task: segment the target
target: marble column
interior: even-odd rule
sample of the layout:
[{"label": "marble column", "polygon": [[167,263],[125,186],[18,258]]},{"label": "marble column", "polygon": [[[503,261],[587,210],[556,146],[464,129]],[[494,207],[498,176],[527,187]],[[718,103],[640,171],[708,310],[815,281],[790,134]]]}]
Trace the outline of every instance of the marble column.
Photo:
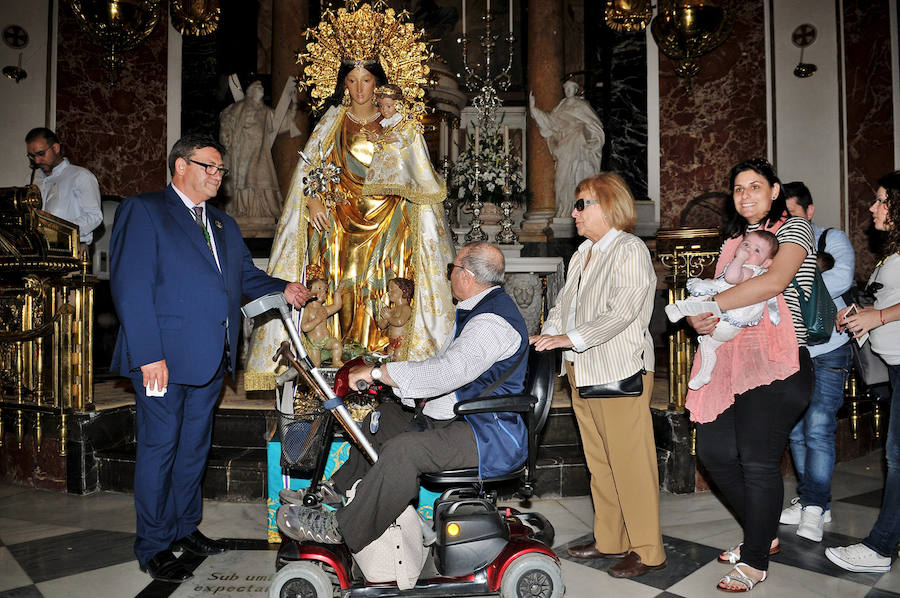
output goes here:
[{"label": "marble column", "polygon": [[[564,46],[562,34],[563,14],[562,0],[547,0],[529,3],[527,41],[528,63],[527,79],[529,88],[534,94],[537,107],[549,112],[563,98],[561,85],[564,74]],[[549,225],[555,213],[554,177],[555,169],[554,161],[545,140],[541,136],[537,124],[530,116],[527,120],[527,188],[532,196],[522,226],[521,241],[542,242],[547,240],[544,231]]]},{"label": "marble column", "polygon": [[[299,74],[299,67],[296,63],[296,55],[306,42],[300,35],[308,28],[309,5],[308,0],[273,0],[272,17],[272,96],[278,98],[289,76]],[[287,134],[280,135],[276,138],[273,149],[273,156],[280,189],[283,197],[287,196],[291,176],[298,159],[298,153],[303,147],[309,134],[310,120],[307,112],[299,110],[295,121],[301,133],[300,137],[292,138]]]}]

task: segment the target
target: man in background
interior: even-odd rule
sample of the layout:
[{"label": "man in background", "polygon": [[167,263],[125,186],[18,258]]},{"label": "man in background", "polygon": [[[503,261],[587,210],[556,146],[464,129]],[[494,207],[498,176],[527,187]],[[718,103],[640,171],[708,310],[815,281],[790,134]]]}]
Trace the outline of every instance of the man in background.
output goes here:
[{"label": "man in background", "polygon": [[25,138],[27,154],[33,169],[32,176],[28,178],[40,189],[42,197],[42,210],[77,225],[79,229],[81,253],[93,242],[93,231],[101,224],[103,219],[99,187],[95,176],[85,168],[71,164],[68,159],[63,157],[59,140],[55,133],[48,128],[38,127],[29,131]]},{"label": "man in background", "polygon": [[[835,460],[836,411],[843,405],[844,387],[852,361],[850,337],[835,330],[828,342],[808,347],[813,362],[815,379],[811,401],[807,410],[790,434],[790,448],[798,479],[798,496],[781,514],[779,523],[798,525],[796,535],[815,542],[821,542],[825,523],[830,522],[831,481]],[[855,267],[855,254],[847,235],[839,229],[825,229],[813,224],[819,263],[834,264],[821,275],[839,311],[846,305],[841,297],[852,285]],[[783,186],[789,215],[812,221],[815,209],[809,189],[801,182],[791,182]],[[830,258],[824,260],[822,253],[827,253]]]}]

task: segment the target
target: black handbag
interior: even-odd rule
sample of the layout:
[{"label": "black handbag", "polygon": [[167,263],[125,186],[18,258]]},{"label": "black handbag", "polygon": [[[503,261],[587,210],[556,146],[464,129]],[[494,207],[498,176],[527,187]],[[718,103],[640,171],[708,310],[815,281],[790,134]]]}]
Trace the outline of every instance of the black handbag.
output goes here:
[{"label": "black handbag", "polygon": [[578,393],[582,398],[608,398],[640,396],[643,392],[643,386],[642,377],[647,371],[643,368],[634,374],[624,379],[603,384],[587,386],[577,387]]}]

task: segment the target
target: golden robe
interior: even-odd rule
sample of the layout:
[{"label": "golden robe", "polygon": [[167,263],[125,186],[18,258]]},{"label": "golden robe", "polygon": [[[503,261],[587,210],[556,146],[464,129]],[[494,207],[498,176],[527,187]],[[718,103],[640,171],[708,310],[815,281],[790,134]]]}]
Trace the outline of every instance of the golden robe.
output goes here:
[{"label": "golden robe", "polygon": [[[345,117],[345,108],[332,108],[325,114],[311,134],[304,151],[314,164],[298,163],[279,223],[267,271],[271,275],[291,281],[300,280],[304,264],[321,265],[332,292],[342,280],[346,286],[342,310],[328,322],[334,334],[345,342],[355,340],[372,352],[384,350],[390,340],[375,324],[375,317],[387,302],[387,283],[394,276],[414,280],[413,315],[407,324],[400,353],[401,359],[422,360],[434,354],[453,329],[454,308],[445,266],[455,257],[441,203],[447,194],[444,182],[435,174],[421,134],[407,135],[398,160],[391,160],[378,167],[373,180],[367,180],[375,147],[363,137],[360,126]],[[303,179],[319,163],[320,147],[325,159],[343,168],[336,190],[348,203],[338,203],[332,211],[332,230],[320,234],[308,222],[307,198],[303,191]],[[251,339],[245,378],[246,390],[274,389],[274,365],[270,357],[287,335],[280,320],[276,319],[256,327]]]}]

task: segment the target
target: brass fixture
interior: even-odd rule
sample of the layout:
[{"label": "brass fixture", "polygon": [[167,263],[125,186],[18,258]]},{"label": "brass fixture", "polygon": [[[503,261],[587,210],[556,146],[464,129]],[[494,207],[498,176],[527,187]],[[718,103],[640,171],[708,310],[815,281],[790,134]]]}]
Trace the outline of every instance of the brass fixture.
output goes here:
[{"label": "brass fixture", "polygon": [[730,34],[734,21],[732,6],[732,0],[660,0],[657,15],[651,22],[651,32],[661,52],[676,63],[675,72],[677,76],[684,78],[686,87],[690,90],[692,78],[700,72],[700,58],[720,46]]},{"label": "brass fixture", "polygon": [[220,13],[219,0],[171,0],[170,11],[173,26],[183,35],[190,35],[197,36],[210,34],[217,29]]},{"label": "brass fixture", "polygon": [[160,0],[70,0],[72,9],[82,30],[98,45],[106,52],[103,61],[103,68],[107,71],[110,85],[114,84],[122,67],[122,53],[134,50],[151,34],[160,18]]},{"label": "brass fixture", "polygon": [[629,32],[644,31],[651,20],[653,15],[653,6],[650,0],[606,0],[605,17],[607,26],[615,31],[622,32]]}]

